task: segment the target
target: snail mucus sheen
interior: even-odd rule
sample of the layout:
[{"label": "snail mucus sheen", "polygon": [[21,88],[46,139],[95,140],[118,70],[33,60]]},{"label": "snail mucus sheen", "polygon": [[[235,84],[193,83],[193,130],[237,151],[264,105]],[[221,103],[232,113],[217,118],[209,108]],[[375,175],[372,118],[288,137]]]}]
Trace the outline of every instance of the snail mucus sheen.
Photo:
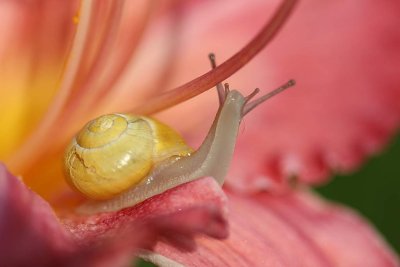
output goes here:
[{"label": "snail mucus sheen", "polygon": [[[134,205],[177,186],[207,176],[211,176],[222,186],[232,158],[240,124],[244,116],[261,103],[282,91],[294,85],[295,81],[291,80],[284,85],[257,99],[251,100],[260,91],[257,89],[246,97],[236,90],[230,90],[228,84],[218,84],[217,88],[220,106],[213,123],[206,137],[200,147],[194,151],[188,146],[180,135],[168,126],[152,118],[127,114],[112,114],[104,115],[87,123],[83,128],[73,139],[66,151],[64,160],[66,180],[71,187],[89,199],[78,208],[78,212],[87,214],[116,211]],[[214,56],[210,55],[212,66],[216,67]]]}]

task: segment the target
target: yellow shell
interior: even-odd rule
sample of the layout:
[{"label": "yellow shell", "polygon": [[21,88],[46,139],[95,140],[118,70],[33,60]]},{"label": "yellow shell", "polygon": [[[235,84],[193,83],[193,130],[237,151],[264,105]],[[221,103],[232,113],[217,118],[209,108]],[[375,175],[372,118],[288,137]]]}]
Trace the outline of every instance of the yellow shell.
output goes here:
[{"label": "yellow shell", "polygon": [[65,169],[67,181],[71,186],[89,198],[99,200],[109,199],[130,188],[141,181],[152,169],[155,164],[173,156],[188,156],[192,150],[174,130],[162,123],[148,117],[125,114],[111,114],[102,116],[87,123],[71,142],[65,154]]}]

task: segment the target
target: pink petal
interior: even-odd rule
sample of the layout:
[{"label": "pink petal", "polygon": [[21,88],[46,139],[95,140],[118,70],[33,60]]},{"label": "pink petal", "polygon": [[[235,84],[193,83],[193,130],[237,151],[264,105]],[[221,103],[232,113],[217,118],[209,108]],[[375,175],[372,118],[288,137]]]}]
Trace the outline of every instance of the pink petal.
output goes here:
[{"label": "pink petal", "polygon": [[211,178],[205,178],[173,189],[163,194],[152,198],[137,206],[113,213],[103,214],[86,217],[79,217],[70,214],[68,218],[64,217],[61,221],[56,216],[50,205],[33,192],[27,189],[21,181],[8,173],[5,167],[0,165],[0,237],[0,262],[5,266],[24,266],[28,265],[41,266],[69,266],[73,265],[88,266],[115,266],[119,263],[125,264],[131,260],[138,248],[149,248],[162,238],[177,247],[184,250],[191,250],[195,248],[194,237],[199,234],[206,235],[213,238],[225,238],[227,234],[227,222],[225,216],[225,196],[217,183]]},{"label": "pink petal", "polygon": [[228,193],[230,213],[229,218],[231,233],[228,239],[219,241],[202,238],[197,239],[198,249],[191,253],[184,253],[171,246],[161,243],[156,246],[155,251],[173,260],[186,266],[332,266],[398,266],[399,262],[396,257],[370,226],[351,211],[341,207],[323,202],[317,197],[307,192],[296,192],[281,196],[276,196],[265,193],[258,194],[251,198],[245,197],[232,193]]},{"label": "pink petal", "polygon": [[[248,115],[244,122],[243,130],[240,135],[235,159],[228,183],[232,187],[242,190],[255,190],[272,186],[286,177],[295,175],[305,182],[316,183],[326,180],[331,170],[348,171],[357,167],[364,158],[382,147],[400,123],[400,53],[398,49],[400,42],[400,33],[397,26],[400,22],[398,14],[399,3],[368,1],[334,2],[306,1],[300,4],[287,24],[270,47],[229,81],[232,87],[247,91],[257,87],[267,91],[292,78],[298,80],[296,88],[277,97]],[[254,0],[250,2],[229,1],[229,6],[223,2],[205,1],[187,9],[176,75],[170,87],[178,85],[209,70],[206,54],[214,50],[220,62],[240,49],[256,32],[275,7],[275,3]],[[164,113],[163,117],[191,138],[193,144],[199,144],[211,123],[215,110],[203,107],[217,104],[216,94],[212,92]],[[185,114],[197,114],[200,109],[202,116],[190,116],[190,120],[185,119]]]},{"label": "pink petal", "polygon": [[[76,132],[75,123],[81,125],[92,117],[100,101],[105,101],[107,94],[119,77],[131,58],[147,22],[151,8],[148,1],[137,1],[133,4],[129,2],[111,1],[103,3],[87,1],[82,3],[81,8],[75,7],[74,12],[80,12],[75,37],[67,39],[71,44],[71,50],[64,49],[64,53],[69,52],[67,63],[63,68],[63,72],[58,83],[53,87],[58,90],[42,121],[36,127],[29,137],[14,154],[8,162],[12,169],[28,173],[29,168],[34,168],[37,160],[43,158],[43,154],[48,153],[51,148],[55,150],[60,149],[60,145],[65,145],[66,140]],[[43,13],[48,16],[46,25],[54,23],[66,24],[72,28],[73,24],[73,16],[65,12],[55,16],[49,16],[50,11],[48,7]],[[55,132],[55,137],[52,141],[54,145],[42,150],[38,149],[38,144]],[[51,5],[46,5],[58,10],[65,10],[61,3]],[[54,46],[68,42],[58,38],[54,38]],[[57,125],[59,121],[63,121],[65,130],[60,132]],[[28,13],[35,6],[26,6]],[[39,31],[46,33],[46,27]],[[58,29],[57,33],[64,32]],[[38,62],[42,62],[40,56]],[[38,153],[42,155],[42,157],[38,157]],[[59,61],[64,64],[64,60]]]},{"label": "pink petal", "polygon": [[0,234],[1,238],[0,245],[0,261],[3,266],[26,266],[28,263],[36,266],[42,266],[60,263],[61,258],[72,251],[73,243],[68,233],[62,228],[50,206],[43,200],[34,193],[26,188],[20,180],[8,173],[4,165],[0,165]]},{"label": "pink petal", "polygon": [[[400,118],[400,53],[397,48],[400,44],[400,32],[394,25],[400,23],[400,18],[395,10],[399,8],[399,3],[388,3],[369,1],[335,2],[323,4],[313,1],[302,4],[277,43],[272,44],[269,54],[264,54],[260,60],[269,61],[273,64],[275,81],[294,77],[298,79],[298,87],[294,90],[273,101],[247,119],[247,125],[265,125],[264,129],[248,130],[238,147],[238,152],[247,155],[254,152],[252,140],[267,136],[264,142],[259,142],[258,148],[265,152],[259,156],[263,160],[258,162],[258,169],[263,168],[265,174],[278,176],[297,175],[305,182],[316,183],[326,180],[331,169],[342,171],[352,170],[360,164],[366,156],[380,149],[399,126]],[[241,161],[242,166],[246,166],[246,162]],[[245,161],[251,161],[248,156]]]},{"label": "pink petal", "polygon": [[194,245],[192,238],[194,234],[201,233],[216,238],[225,238],[227,235],[227,222],[224,217],[226,201],[225,196],[219,186],[213,178],[203,178],[190,183],[185,184],[155,196],[135,206],[116,212],[77,217],[70,214],[67,218],[63,219],[63,223],[69,230],[74,235],[75,239],[85,244],[95,242],[122,228],[128,227],[127,231],[137,232],[140,227],[153,229],[155,234],[162,236],[176,245],[185,249],[193,249]]},{"label": "pink petal", "polygon": [[[61,6],[59,1],[0,1],[0,22],[2,26],[0,30],[0,60],[1,64],[0,77],[2,83],[0,105],[9,112],[0,118],[0,123],[10,125],[5,129],[0,129],[1,141],[1,156],[2,160],[8,159],[40,120],[55,93],[58,82],[64,68],[66,52],[70,44],[69,40],[73,36],[74,26],[72,19],[76,11],[77,1],[67,1]],[[24,124],[16,123],[24,120]]]}]

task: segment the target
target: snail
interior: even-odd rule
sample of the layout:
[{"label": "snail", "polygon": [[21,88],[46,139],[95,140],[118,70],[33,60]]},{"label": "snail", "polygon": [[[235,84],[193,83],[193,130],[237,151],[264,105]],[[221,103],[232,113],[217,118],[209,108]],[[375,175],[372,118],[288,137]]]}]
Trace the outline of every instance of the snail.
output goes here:
[{"label": "snail", "polygon": [[[195,151],[191,149],[177,132],[166,125],[152,118],[127,114],[112,114],[104,115],[87,123],[71,142],[66,151],[64,160],[66,179],[69,185],[89,199],[78,208],[78,212],[87,214],[116,211],[139,203],[147,199],[177,186],[205,176],[211,176],[222,186],[233,154],[239,127],[243,117],[261,103],[280,92],[294,85],[295,81],[291,80],[285,84],[269,93],[255,100],[250,100],[259,92],[258,88],[246,97],[236,90],[230,90],[228,84],[218,84],[217,89],[220,105],[214,121],[206,137],[200,147]],[[210,53],[210,59],[213,69],[216,65],[214,55]]]}]

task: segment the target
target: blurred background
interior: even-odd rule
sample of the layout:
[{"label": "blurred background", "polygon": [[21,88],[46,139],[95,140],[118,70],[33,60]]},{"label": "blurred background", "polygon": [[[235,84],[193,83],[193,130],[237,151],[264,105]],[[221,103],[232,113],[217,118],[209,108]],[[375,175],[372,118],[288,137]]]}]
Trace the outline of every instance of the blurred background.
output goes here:
[{"label": "blurred background", "polygon": [[348,175],[337,175],[327,184],[321,187],[314,189],[319,193],[328,199],[345,204],[346,206],[351,207],[357,211],[370,221],[389,243],[396,252],[400,255],[400,161],[400,135],[398,134],[384,151],[369,160],[356,172]]}]

